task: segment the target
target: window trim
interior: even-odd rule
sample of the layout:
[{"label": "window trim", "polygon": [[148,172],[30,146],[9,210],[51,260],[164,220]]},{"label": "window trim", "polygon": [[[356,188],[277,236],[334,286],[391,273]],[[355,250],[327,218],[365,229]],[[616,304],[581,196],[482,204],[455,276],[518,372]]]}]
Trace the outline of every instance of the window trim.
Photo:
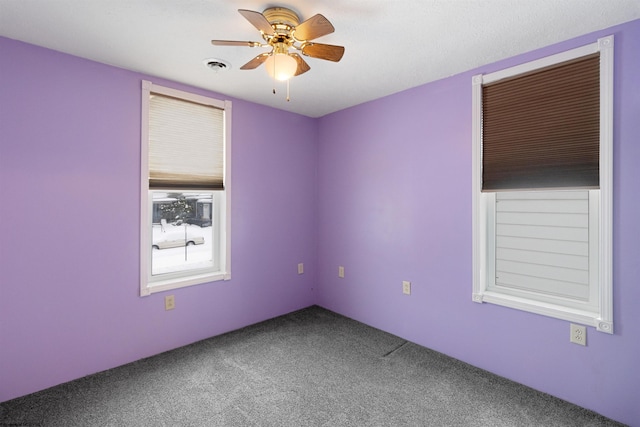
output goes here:
[{"label": "window trim", "polygon": [[[485,75],[479,74],[472,77],[472,210],[472,256],[473,282],[472,301],[478,303],[487,302],[596,327],[598,331],[613,334],[612,236],[613,156],[613,65],[614,41],[612,35],[597,40],[597,42]],[[482,194],[482,84],[492,82],[518,74],[531,71],[594,53],[600,52],[600,156],[599,251],[599,276],[598,313],[594,314],[586,311],[573,309],[554,304],[517,297],[487,290],[486,266],[487,262],[487,198]]]},{"label": "window trim", "polygon": [[[141,132],[140,205],[140,296],[147,296],[153,293],[216,281],[231,280],[231,241],[230,237],[231,223],[231,121],[232,101],[224,101],[155,84],[150,81],[142,80],[141,109]],[[151,92],[218,108],[224,109],[224,133],[225,137],[224,148],[224,189],[215,191],[222,191],[220,214],[222,224],[219,228],[219,232],[221,241],[219,259],[220,270],[215,272],[186,273],[179,277],[173,277],[162,280],[149,281],[150,277],[152,249],[149,243],[151,238],[151,217],[152,211],[149,184],[149,142],[149,96]]]}]

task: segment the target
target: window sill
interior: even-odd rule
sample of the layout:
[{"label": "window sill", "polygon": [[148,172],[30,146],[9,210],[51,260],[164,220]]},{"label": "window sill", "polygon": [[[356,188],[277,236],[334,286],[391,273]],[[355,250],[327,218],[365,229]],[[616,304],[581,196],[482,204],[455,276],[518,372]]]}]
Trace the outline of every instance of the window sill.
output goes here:
[{"label": "window sill", "polygon": [[155,281],[147,283],[146,287],[142,287],[141,296],[147,296],[156,293],[185,287],[219,281],[225,281],[230,280],[231,276],[229,273],[217,272],[215,273],[206,273],[198,275],[192,275],[187,277],[177,278],[173,278]]},{"label": "window sill", "polygon": [[511,295],[507,295],[496,292],[489,291],[473,294],[473,301],[479,303],[485,302],[503,306],[519,310],[547,316],[585,325],[595,327],[598,331],[613,334],[613,325],[611,322],[603,321],[597,312],[566,307],[560,305],[528,299]]}]

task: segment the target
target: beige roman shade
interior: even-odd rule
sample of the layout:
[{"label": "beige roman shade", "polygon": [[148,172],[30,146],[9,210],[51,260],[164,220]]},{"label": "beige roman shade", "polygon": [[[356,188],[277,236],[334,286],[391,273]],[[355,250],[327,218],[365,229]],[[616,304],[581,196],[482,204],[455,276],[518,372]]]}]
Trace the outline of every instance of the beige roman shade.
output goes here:
[{"label": "beige roman shade", "polygon": [[149,189],[171,189],[175,188],[188,189],[224,189],[224,110],[210,106],[178,99],[151,92],[149,108]]},{"label": "beige roman shade", "polygon": [[576,188],[599,188],[600,88],[600,54],[596,53],[569,61],[483,85],[482,90],[482,191],[571,187]]}]

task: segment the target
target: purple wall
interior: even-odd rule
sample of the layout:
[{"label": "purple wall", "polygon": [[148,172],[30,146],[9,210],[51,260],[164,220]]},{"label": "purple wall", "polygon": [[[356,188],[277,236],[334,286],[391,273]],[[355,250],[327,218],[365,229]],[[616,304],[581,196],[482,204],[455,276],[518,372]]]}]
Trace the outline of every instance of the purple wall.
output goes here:
[{"label": "purple wall", "polygon": [[[0,402],[314,304],[316,249],[316,175],[317,147],[317,120],[235,100],[233,105],[232,228],[232,280],[139,297],[139,161],[141,79],[148,77],[0,37],[0,307]],[[263,134],[284,121],[294,138],[264,139]],[[164,295],[176,296],[176,310],[164,311]],[[154,82],[182,89],[187,87],[153,78]],[[305,262],[305,275],[297,275],[297,262]]]},{"label": "purple wall", "polygon": [[[640,425],[640,228],[640,166],[640,20],[474,70],[323,117],[319,129],[318,304],[511,379],[591,409],[626,423]],[[596,41],[607,34],[615,34],[614,231],[614,335],[602,334],[589,327],[587,348],[570,343],[568,322],[492,305],[472,303],[471,128],[471,77]],[[412,281],[412,296],[402,295],[402,280]],[[345,279],[338,278],[338,265],[345,266]]]},{"label": "purple wall", "polygon": [[[234,329],[316,303],[493,372],[631,424],[639,423],[640,361],[640,203],[637,186],[640,181],[640,120],[640,20],[446,79],[314,120],[237,100],[233,104],[232,281],[175,290],[177,309],[165,313],[162,294],[138,297],[140,79],[149,77],[13,41],[0,37],[0,253],[0,402]],[[612,32],[616,36],[614,194],[614,272],[615,336],[589,330],[587,348],[569,343],[567,322],[487,304],[471,303],[471,75],[487,72],[591,42]],[[287,122],[294,140],[262,138],[274,122]],[[401,280],[413,281],[412,296],[401,295]],[[296,263],[305,262],[305,275],[297,276]],[[345,265],[346,278],[337,278],[337,265]],[[186,90],[183,85],[151,79],[158,83]]]}]

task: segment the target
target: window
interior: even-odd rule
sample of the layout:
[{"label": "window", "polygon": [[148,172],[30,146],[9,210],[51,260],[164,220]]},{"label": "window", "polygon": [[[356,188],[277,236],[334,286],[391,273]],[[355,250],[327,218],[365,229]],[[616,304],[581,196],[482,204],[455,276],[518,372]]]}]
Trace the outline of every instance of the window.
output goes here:
[{"label": "window", "polygon": [[602,332],[613,333],[612,280],[612,147],[613,39],[611,35],[586,46],[497,72],[473,76],[473,302],[491,303],[593,326]]},{"label": "window", "polygon": [[142,86],[141,188],[141,295],[230,278],[230,203],[230,129],[231,103],[159,86],[144,80]]}]

